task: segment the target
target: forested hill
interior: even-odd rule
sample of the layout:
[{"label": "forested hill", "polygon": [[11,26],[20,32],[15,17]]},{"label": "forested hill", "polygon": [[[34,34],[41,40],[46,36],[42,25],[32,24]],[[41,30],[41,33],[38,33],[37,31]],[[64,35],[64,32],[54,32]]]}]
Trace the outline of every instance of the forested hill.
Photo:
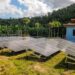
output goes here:
[{"label": "forested hill", "polygon": [[54,19],[58,20],[63,23],[66,22],[70,21],[71,18],[75,18],[75,4],[73,4],[65,8],[61,9],[57,10],[59,11],[55,11],[50,15],[47,16],[52,20],[56,20]]},{"label": "forested hill", "polygon": [[[38,22],[42,25],[44,26],[48,24],[50,22],[56,20],[61,21],[59,22],[64,23],[70,21],[71,18],[75,18],[75,4],[72,4],[72,5],[62,9],[56,10],[58,11],[54,11],[51,13],[47,13],[49,14],[41,17],[40,16],[38,17],[34,17],[30,19],[31,18],[27,18],[30,20],[29,26],[34,26],[35,23]],[[24,24],[23,20],[24,18],[17,19],[13,19],[9,18],[11,19],[0,19],[0,25],[12,25],[10,24],[14,25],[18,24],[19,25],[23,25]]]}]

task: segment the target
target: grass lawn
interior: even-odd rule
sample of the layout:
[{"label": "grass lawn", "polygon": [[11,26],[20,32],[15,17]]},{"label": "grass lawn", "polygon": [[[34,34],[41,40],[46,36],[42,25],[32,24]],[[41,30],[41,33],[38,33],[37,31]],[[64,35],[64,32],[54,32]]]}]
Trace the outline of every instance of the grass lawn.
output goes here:
[{"label": "grass lawn", "polygon": [[71,65],[67,66],[68,65],[64,63],[65,55],[66,54],[62,52],[56,53],[58,54],[52,55],[52,56],[47,59],[49,60],[43,61],[39,58],[39,56],[32,55],[32,52],[31,51],[27,52],[24,52],[16,54],[11,53],[10,50],[6,49],[2,49],[1,51],[0,49],[0,75],[75,75],[75,65]]}]

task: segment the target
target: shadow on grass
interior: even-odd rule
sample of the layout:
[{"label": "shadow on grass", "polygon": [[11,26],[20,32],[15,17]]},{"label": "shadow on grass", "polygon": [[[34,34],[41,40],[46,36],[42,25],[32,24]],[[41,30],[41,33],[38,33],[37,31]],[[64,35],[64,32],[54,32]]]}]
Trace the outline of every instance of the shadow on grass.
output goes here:
[{"label": "shadow on grass", "polygon": [[60,69],[71,70],[75,70],[75,64],[73,64],[65,63],[65,57],[62,61],[55,66],[56,69]]},{"label": "shadow on grass", "polygon": [[24,57],[18,58],[16,59],[20,60],[24,60],[33,61],[42,62],[46,62],[46,61],[51,59],[53,57],[59,53],[60,52],[57,52],[53,54],[48,57],[46,57],[37,53],[28,55]]},{"label": "shadow on grass", "polygon": [[35,61],[39,62],[42,61],[40,58],[32,54],[31,55],[20,58],[17,59],[20,60],[26,60],[31,61]]},{"label": "shadow on grass", "polygon": [[24,50],[16,52],[10,51],[4,50],[6,51],[1,50],[0,51],[1,51],[0,54],[0,55],[7,56],[13,56],[21,54],[27,51]]}]

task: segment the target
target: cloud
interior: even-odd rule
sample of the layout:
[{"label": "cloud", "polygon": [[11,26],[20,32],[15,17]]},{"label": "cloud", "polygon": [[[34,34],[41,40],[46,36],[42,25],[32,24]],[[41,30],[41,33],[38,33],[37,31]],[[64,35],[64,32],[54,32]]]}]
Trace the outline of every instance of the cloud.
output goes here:
[{"label": "cloud", "polygon": [[35,16],[47,14],[48,12],[52,11],[51,7],[47,7],[49,6],[41,1],[37,0],[17,0],[22,4],[23,4],[29,8],[26,10],[24,10],[25,14],[24,15],[26,14],[26,16],[34,16],[37,15]]},{"label": "cloud", "polygon": [[[10,14],[15,16],[16,15],[22,16],[23,13],[21,9],[19,7],[19,9],[14,5],[11,4],[11,0],[0,0],[0,15]],[[10,15],[10,17],[11,17],[11,16]]]},{"label": "cloud", "polygon": [[[70,5],[75,2],[73,0],[42,0],[42,1],[44,1],[44,3],[46,3],[48,6],[52,7],[53,9],[59,9],[59,8],[62,8]],[[40,0],[41,1],[41,0]]]},{"label": "cloud", "polygon": [[20,4],[26,7],[27,7],[27,9],[25,8],[22,9],[21,5],[18,9],[17,6],[18,5],[15,5],[11,4],[11,0],[0,0],[0,16],[2,16],[2,15],[6,17],[5,15],[10,14],[9,16],[12,17],[31,17],[35,16],[44,15],[48,13],[49,12],[53,12],[51,11],[55,10],[71,5],[73,3],[75,3],[75,0],[17,0]]},{"label": "cloud", "polygon": [[71,0],[69,1],[75,2],[75,0]]},{"label": "cloud", "polygon": [[49,12],[53,12],[51,11],[56,10],[62,8],[63,8],[70,5],[75,2],[75,0],[18,0],[20,3],[28,7],[28,10],[24,10],[24,16],[33,16],[44,15],[48,13]]}]

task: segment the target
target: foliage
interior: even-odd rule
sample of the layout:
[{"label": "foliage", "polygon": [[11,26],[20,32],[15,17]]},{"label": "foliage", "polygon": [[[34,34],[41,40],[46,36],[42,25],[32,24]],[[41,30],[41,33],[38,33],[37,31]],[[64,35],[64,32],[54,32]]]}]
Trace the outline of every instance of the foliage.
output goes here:
[{"label": "foliage", "polygon": [[[51,32],[51,30],[49,30],[49,27],[60,27],[58,26],[65,27],[63,25],[63,23],[65,23],[69,22],[71,18],[75,18],[75,4],[73,4],[69,6],[62,9],[56,10],[58,11],[53,11],[51,14],[50,11],[47,15],[34,17],[29,18],[27,17],[15,19],[12,18],[8,19],[0,19],[0,36],[1,34],[8,35],[6,34],[10,35],[12,32],[12,34],[16,34],[17,36],[18,32],[19,32],[23,34],[27,34],[32,35],[30,34],[34,35],[37,35],[37,33],[39,37],[39,32],[41,36],[41,33],[45,33],[44,32],[46,33],[42,35],[44,36],[48,36],[48,32]],[[65,28],[64,27],[64,32],[65,32]],[[62,33],[62,31],[59,32]],[[42,31],[45,30],[47,31]],[[21,31],[18,31],[19,30]],[[34,33],[31,33],[32,32]]]},{"label": "foliage", "polygon": [[30,20],[29,18],[23,18],[23,23],[27,24],[31,21]]},{"label": "foliage", "polygon": [[43,16],[39,16],[30,18],[26,17],[25,18],[13,19],[12,18],[8,19],[0,19],[0,24],[3,25],[12,25],[10,24],[14,25],[18,25],[16,24],[21,25],[27,24],[31,27],[33,27],[35,23],[39,22],[41,25],[45,27],[46,25],[47,24],[52,21],[56,21],[55,20],[62,22],[61,23],[69,22],[71,18],[75,18],[75,4],[71,4],[73,5],[66,7],[62,9],[56,10],[58,11],[53,11],[51,14],[49,11],[48,15]]},{"label": "foliage", "polygon": [[53,21],[49,23],[49,26],[54,27],[60,27],[61,25],[62,24],[58,21]]}]

